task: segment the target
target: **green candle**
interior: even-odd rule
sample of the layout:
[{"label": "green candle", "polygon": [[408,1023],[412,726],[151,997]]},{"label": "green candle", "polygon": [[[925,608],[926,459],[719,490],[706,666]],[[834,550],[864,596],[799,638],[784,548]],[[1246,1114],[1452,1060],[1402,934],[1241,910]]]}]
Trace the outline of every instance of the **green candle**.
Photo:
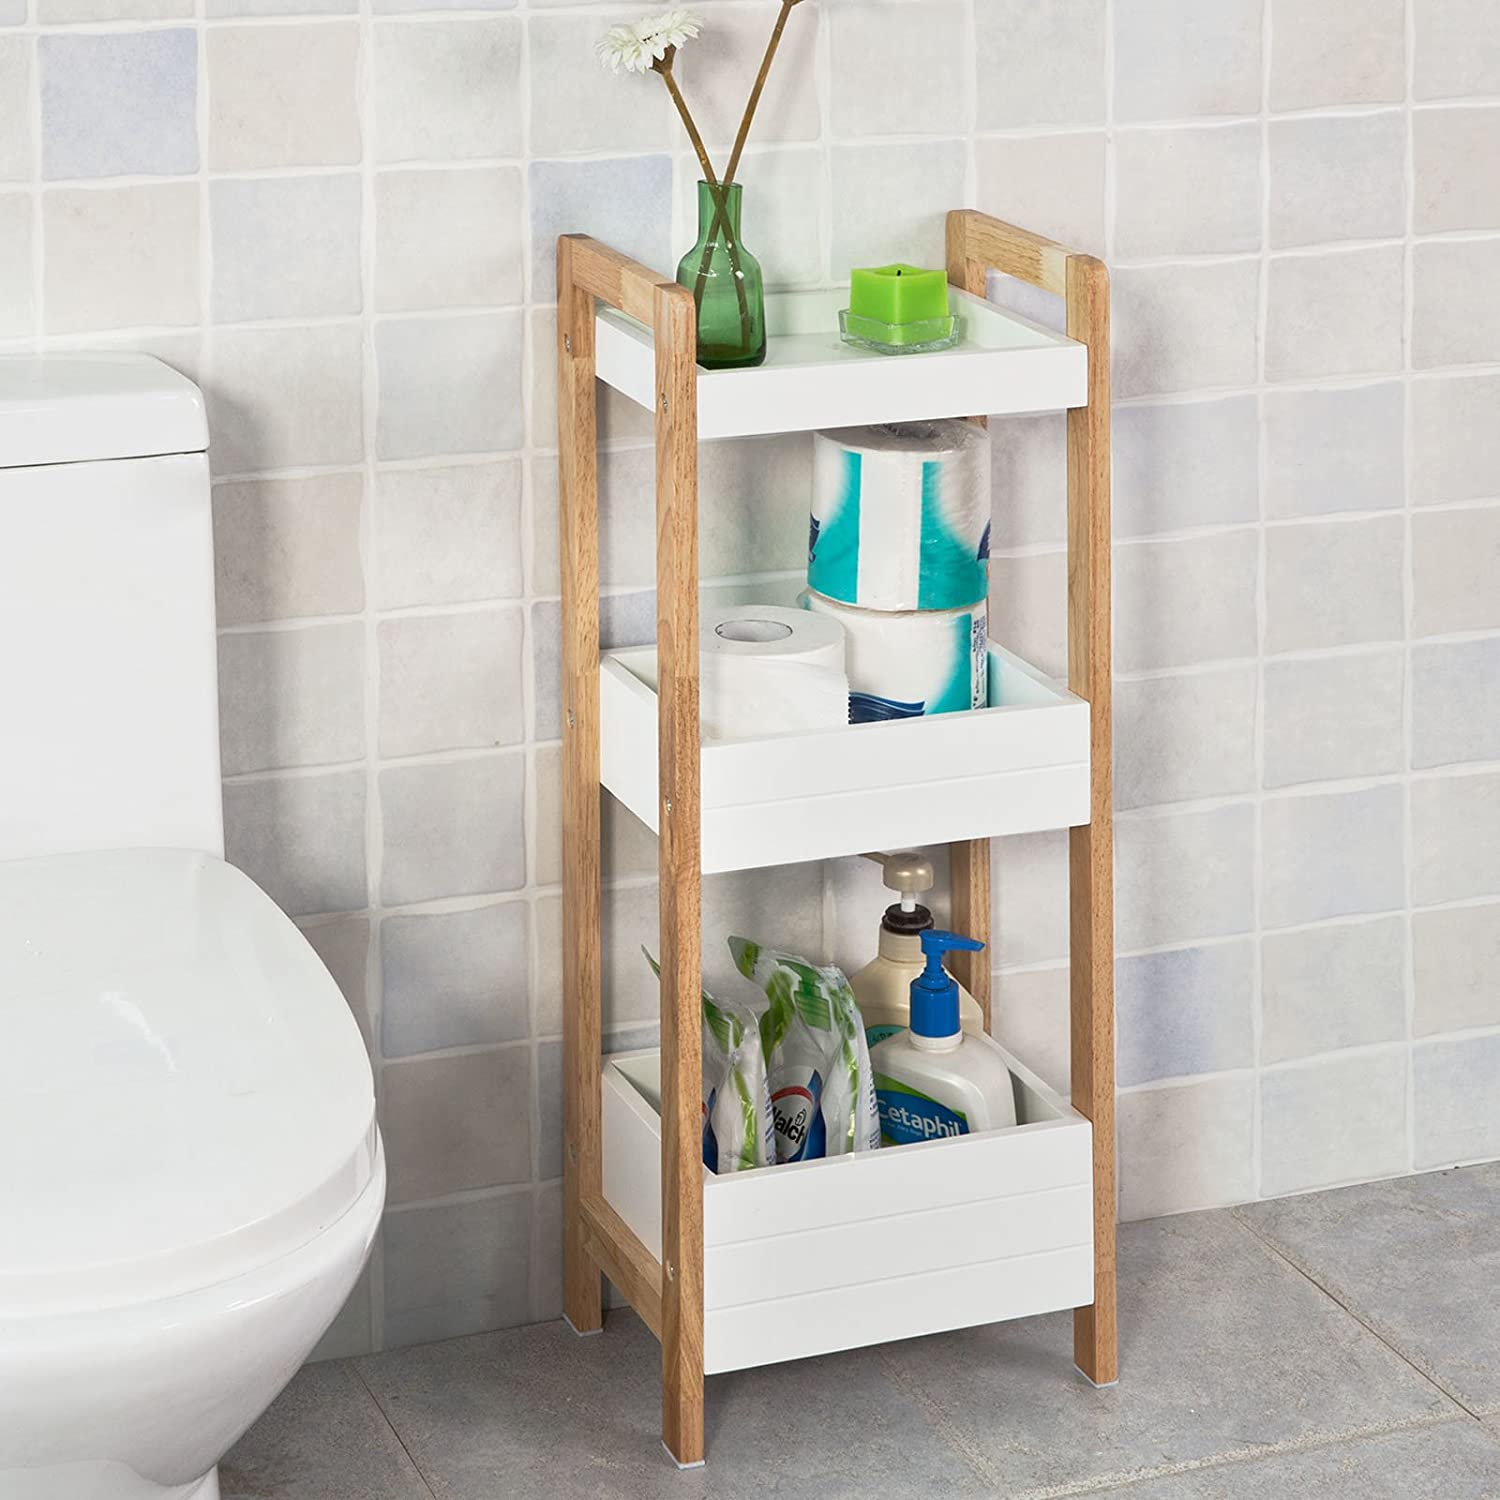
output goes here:
[{"label": "green candle", "polygon": [[851,271],[850,316],[870,319],[887,324],[903,324],[947,317],[949,310],[947,275],[943,270],[929,270],[899,263],[875,268],[858,268]]}]

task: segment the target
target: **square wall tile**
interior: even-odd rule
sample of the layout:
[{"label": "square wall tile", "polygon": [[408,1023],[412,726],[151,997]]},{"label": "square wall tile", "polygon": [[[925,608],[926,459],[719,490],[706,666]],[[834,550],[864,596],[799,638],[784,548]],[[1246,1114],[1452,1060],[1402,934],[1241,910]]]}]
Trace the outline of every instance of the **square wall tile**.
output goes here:
[{"label": "square wall tile", "polygon": [[[560,603],[546,599],[531,606],[530,639],[534,665],[534,712],[533,738],[544,741],[561,737],[561,642]],[[656,636],[656,603],[654,591],[604,595],[600,601],[600,649],[607,650],[654,643]]]},{"label": "square wall tile", "polygon": [[1117,269],[1113,276],[1114,395],[1120,398],[1253,385],[1257,377],[1257,310],[1259,298],[1259,264],[1253,260]]},{"label": "square wall tile", "polygon": [[383,979],[382,1052],[387,1059],[452,1048],[518,1041],[528,1035],[528,950],[529,908],[525,902],[513,901],[459,912],[385,917],[380,926]]},{"label": "square wall tile", "polygon": [[1256,788],[1255,725],[1257,674],[1253,664],[1239,667],[1167,677],[1121,680],[1115,684],[1115,805],[1121,809],[1253,792]]},{"label": "square wall tile", "polygon": [[296,479],[221,484],[213,491],[217,613],[219,626],[358,612],[364,605],[364,589],[359,543],[362,476],[346,473]]},{"label": "square wall tile", "polygon": [[974,10],[978,86],[976,125],[982,131],[1034,125],[1102,125],[1106,112],[1106,46],[1107,8],[1103,0],[1060,0],[1041,6],[1030,0],[986,0]]},{"label": "square wall tile", "polygon": [[362,304],[360,252],[361,184],[357,174],[285,178],[218,179],[211,182],[209,192],[213,245],[213,317],[220,323],[276,318],[316,317],[360,312]]},{"label": "square wall tile", "polygon": [[[749,82],[755,77],[776,12],[752,5],[714,4],[704,34],[692,43],[683,83],[716,167],[727,164],[731,143],[738,130]],[[817,140],[820,134],[820,101],[817,69],[818,29],[816,13],[809,11],[790,18],[756,116],[753,138],[760,144]],[[673,111],[670,139],[679,151],[686,145]],[[639,91],[640,81],[622,78],[617,81],[628,94]],[[632,21],[638,12],[626,6],[621,16]],[[585,45],[590,45],[596,32],[590,27]]]},{"label": "square wall tile", "polygon": [[1273,519],[1375,509],[1400,509],[1404,503],[1404,391],[1397,383],[1332,390],[1270,391],[1264,398],[1266,441],[1266,502],[1268,516]]},{"label": "square wall tile", "polygon": [[521,101],[521,22],[514,16],[489,18],[375,22],[374,34],[373,90],[376,160],[383,163],[416,160],[455,161],[471,158],[519,155],[523,145]]},{"label": "square wall tile", "polygon": [[39,39],[43,179],[49,180],[134,175],[178,175],[196,172],[199,162],[196,116],[198,48],[196,34],[190,27],[95,34],[47,34]]},{"label": "square wall tile", "polygon": [[[672,133],[681,129],[666,90],[655,77],[593,72],[594,43],[610,24],[633,21],[635,14],[623,11],[540,14],[529,17],[528,68],[533,84],[530,93],[530,151],[539,156],[558,156],[586,152],[663,150],[676,143]],[[708,128],[695,111],[703,93],[697,85],[698,42],[694,42],[682,71],[693,73],[681,81],[689,93],[700,128]],[[582,68],[594,74],[584,79]],[[568,87],[562,80],[579,80]]]},{"label": "square wall tile", "polygon": [[1354,791],[1268,797],[1262,808],[1262,924],[1268,928],[1300,925],[1335,917],[1391,911],[1405,906],[1405,854],[1403,793],[1400,785],[1385,785]]},{"label": "square wall tile", "polygon": [[1066,552],[1061,550],[992,557],[990,569],[989,626],[991,638],[1001,641],[1031,664],[1048,675],[1061,678],[1067,673]]},{"label": "square wall tile", "polygon": [[1271,1196],[1396,1175],[1407,1170],[1406,1052],[1399,1050],[1325,1059],[1309,1064],[1268,1070],[1261,1077],[1261,1194]]},{"label": "square wall tile", "polygon": [[[1105,209],[1105,134],[1101,131],[981,138],[974,141],[978,187],[976,206],[989,213],[1019,223],[1081,251],[1102,256],[1106,242]],[[922,11],[903,6],[911,14],[920,16]]]},{"label": "square wall tile", "polygon": [[31,112],[30,107],[33,45],[28,37],[0,36],[0,180],[26,180],[30,177],[32,154]]},{"label": "square wall tile", "polygon": [[1247,529],[1162,541],[1134,542],[1115,546],[1115,669],[1124,673],[1203,664],[1217,660],[1255,656],[1257,649],[1256,584],[1259,541],[1256,531]]},{"label": "square wall tile", "polygon": [[992,993],[992,1035],[1063,1096],[1069,1095],[1071,1074],[1069,1001],[1070,981],[1068,968],[1062,967],[996,975]]},{"label": "square wall tile", "polygon": [[1267,661],[1264,666],[1264,780],[1267,788],[1395,773],[1405,769],[1404,708],[1405,658],[1401,649],[1375,652]]},{"label": "square wall tile", "polygon": [[1308,650],[1401,639],[1404,633],[1404,524],[1399,516],[1357,520],[1274,525],[1266,531],[1266,649],[1271,652]]},{"label": "square wall tile", "polygon": [[1411,789],[1414,903],[1425,904],[1500,894],[1500,774],[1442,775],[1414,780]]},{"label": "square wall tile", "polygon": [[388,906],[448,897],[518,890],[525,884],[525,756],[518,752],[437,763],[388,767],[379,776],[384,842],[381,900]]},{"label": "square wall tile", "polygon": [[525,1190],[458,1203],[389,1212],[383,1226],[384,1346],[392,1348],[518,1325],[528,1320],[532,1193]]},{"label": "square wall tile", "polygon": [[1126,1087],[1166,1078],[1252,1067],[1255,1060],[1254,1026],[1254,943],[1247,939],[1198,948],[1188,948],[1122,958],[1117,967],[1118,1084]]},{"label": "square wall tile", "polygon": [[368,904],[365,862],[365,773],[360,769],[325,774],[275,777],[227,784],[224,789],[226,859],[244,871],[289,914],[295,916],[361,910]]},{"label": "square wall tile", "polygon": [[522,207],[522,176],[519,167],[382,171],[375,178],[375,303],[380,311],[401,311],[460,306],[509,304],[523,300],[526,253]]},{"label": "square wall tile", "polygon": [[225,775],[361,760],[364,752],[364,626],[357,621],[286,630],[225,634],[219,639],[219,693],[221,753]]},{"label": "square wall tile", "polygon": [[[895,0],[876,0],[856,6],[834,6],[829,9],[832,84],[831,127],[838,138],[916,134],[959,134],[970,129],[970,107],[958,60],[969,56],[974,45],[969,7],[954,0],[929,0],[916,8]],[[991,76],[981,72],[981,93],[989,89]]]},{"label": "square wall tile", "polygon": [[[1259,518],[1259,419],[1255,397],[1247,395],[1212,401],[1117,407],[1113,413],[1112,439],[1114,535],[1118,538],[1145,536],[1199,526],[1254,522]],[[992,440],[998,439],[1000,429],[992,422]]]},{"label": "square wall tile", "polygon": [[1270,104],[1273,110],[1294,110],[1327,105],[1401,102],[1405,93],[1405,0],[1272,0]]},{"label": "square wall tile", "polygon": [[[1069,841],[1066,831],[1058,830],[992,840],[992,943],[990,955],[993,966],[1028,965],[1067,958],[1069,951],[1068,899]],[[862,932],[863,946],[868,946],[868,936]]]},{"label": "square wall tile", "polygon": [[1253,1165],[1255,1082],[1251,1076],[1231,1076],[1203,1082],[1136,1090],[1118,1096],[1120,1216],[1126,1221],[1247,1201],[1257,1196]]},{"label": "square wall tile", "polygon": [[1422,1036],[1487,1027],[1500,1026],[1500,902],[1415,912],[1412,923],[1415,981],[1414,1033]]},{"label": "square wall tile", "polygon": [[[191,0],[37,0],[36,17],[39,24],[46,26],[76,22],[102,22],[168,19],[191,19],[195,10]],[[25,18],[25,0],[6,0],[8,5],[17,8],[17,22]],[[5,24],[5,5],[0,5],[0,24]]]},{"label": "square wall tile", "polygon": [[556,240],[561,234],[587,233],[667,275],[678,258],[672,254],[671,208],[673,181],[672,157],[664,154],[602,161],[533,161],[528,166],[532,259],[531,296],[534,301],[556,300]]},{"label": "square wall tile", "polygon": [[367,982],[369,959],[371,923],[367,917],[343,917],[332,920],[321,920],[301,927],[302,933],[331,975],[348,1004],[368,1051],[372,1046],[371,999]]},{"label": "square wall tile", "polygon": [[1416,379],[1411,386],[1412,420],[1412,500],[1419,505],[1470,499],[1489,499],[1500,495],[1500,425],[1493,418],[1500,405],[1500,375],[1461,375]]},{"label": "square wall tile", "polygon": [[1500,93],[1500,12],[1487,0],[1411,0],[1415,25],[1414,95],[1418,99],[1456,98]]},{"label": "square wall tile", "polygon": [[351,21],[298,26],[232,26],[209,29],[206,39],[210,94],[208,155],[210,168],[220,171],[299,166],[347,165],[361,160],[361,136],[357,90],[360,45],[358,24]]},{"label": "square wall tile", "polygon": [[1266,934],[1261,941],[1262,1062],[1274,1063],[1342,1049],[1403,1040],[1406,1027],[1406,925],[1404,917],[1384,917],[1369,921],[1321,925],[1296,931]]},{"label": "square wall tile", "polygon": [[363,341],[358,324],[287,328],[235,328],[216,331],[212,342],[211,373],[206,385],[212,445],[211,459],[216,473],[237,474],[296,467],[359,464],[363,455],[362,383]]},{"label": "square wall tile", "polygon": [[[1066,537],[1066,414],[1058,412],[991,417],[989,424],[991,451],[992,524],[991,553],[1033,545],[1064,545]],[[1118,504],[1118,474],[1115,487]]]},{"label": "square wall tile", "polygon": [[1116,825],[1116,951],[1127,953],[1146,948],[1190,943],[1203,938],[1248,933],[1254,928],[1254,806],[1248,802],[1204,810],[1121,816]]},{"label": "square wall tile", "polygon": [[388,1062],[381,1072],[380,1121],[387,1152],[388,1200],[392,1205],[529,1180],[531,1169],[531,1089],[530,1048],[522,1045],[454,1056],[424,1057]]},{"label": "square wall tile", "polygon": [[1270,122],[1270,242],[1275,249],[1345,240],[1401,237],[1405,227],[1406,116],[1401,110],[1368,115],[1322,116]]},{"label": "square wall tile", "polygon": [[1418,368],[1500,362],[1500,301],[1493,294],[1500,277],[1500,237],[1488,240],[1420,243],[1414,247],[1414,301],[1412,363]]},{"label": "square wall tile", "polygon": [[376,603],[386,609],[497,598],[518,598],[524,591],[521,515],[522,472],[519,458],[492,463],[454,465],[440,468],[385,470],[375,480]]},{"label": "square wall tile", "polygon": [[1115,254],[1122,257],[1156,257],[1256,251],[1261,245],[1261,128],[1256,124],[1120,131],[1116,138]]},{"label": "square wall tile", "polygon": [[1492,1160],[1500,1155],[1500,1092],[1494,1085],[1500,1074],[1500,1034],[1469,1038],[1418,1043],[1413,1050],[1415,1137],[1415,1168],[1420,1171],[1468,1161]]},{"label": "square wall tile", "polygon": [[[321,15],[352,14],[358,11],[357,0],[204,0],[206,15],[212,18],[247,18],[292,15]],[[60,0],[60,3],[78,3],[78,0]]]},{"label": "square wall tile", "polygon": [[1500,153],[1500,107],[1420,109],[1413,113],[1415,194],[1413,208],[1413,228],[1418,234],[1449,231],[1500,229],[1500,173],[1495,170]]},{"label": "square wall tile", "polygon": [[532,1322],[552,1321],[561,1317],[563,1309],[563,1205],[562,1183],[555,1182],[537,1187],[533,1210],[532,1271],[532,1300],[530,1314]]},{"label": "square wall tile", "polygon": [[33,242],[33,201],[27,191],[0,192],[0,337],[8,338],[29,335],[35,330],[36,309],[34,304],[32,252]]},{"label": "square wall tile", "polygon": [[1399,245],[1358,251],[1276,257],[1270,262],[1269,299],[1265,357],[1266,378],[1271,381],[1309,380],[1329,376],[1373,375],[1399,372],[1403,361],[1404,252]]},{"label": "square wall tile", "polygon": [[1254,114],[1259,108],[1261,92],[1262,0],[1221,0],[1211,8],[1191,0],[1116,0],[1114,12],[1115,115],[1119,120],[1157,120],[1194,116]]},{"label": "square wall tile", "polygon": [[1414,595],[1412,629],[1417,636],[1500,628],[1500,589],[1495,584],[1500,575],[1500,506],[1417,512],[1412,521]]},{"label": "square wall tile", "polygon": [[1475,641],[1420,645],[1412,648],[1412,693],[1413,767],[1424,768],[1473,761],[1500,760],[1500,716],[1495,709],[1500,700],[1500,635]]},{"label": "square wall tile", "polygon": [[519,311],[505,313],[403,318],[377,323],[374,345],[381,378],[375,449],[382,460],[519,449],[525,440],[521,379],[523,319]]},{"label": "square wall tile", "polygon": [[831,150],[833,235],[832,262],[836,268],[900,261],[923,265],[931,261],[944,241],[946,213],[967,198],[968,142],[946,140],[882,145],[835,145]]},{"label": "square wall tile", "polygon": [[64,332],[150,325],[195,324],[200,317],[198,191],[194,184],[173,184],[50,190],[41,197],[45,249],[44,294],[48,332]]},{"label": "square wall tile", "polygon": [[[704,578],[748,575],[762,572],[806,570],[807,530],[805,515],[812,490],[812,442],[806,434],[792,434],[707,443],[699,445],[700,565]],[[644,449],[633,456],[646,461],[640,487],[646,503],[643,521],[654,534],[654,453]],[[608,581],[652,583],[655,578],[654,535],[645,538],[645,567],[617,581],[611,562]],[[611,555],[618,553],[614,518],[605,522]],[[612,483],[609,498],[616,506],[624,498]]]},{"label": "square wall tile", "polygon": [[433,751],[517,744],[524,736],[524,703],[522,687],[523,616],[520,604],[504,608],[429,615],[409,615],[379,623],[380,685],[379,749],[383,757],[411,756]]},{"label": "square wall tile", "polygon": [[537,1083],[539,1130],[537,1171],[539,1180],[557,1179],[563,1175],[564,1115],[563,1085],[563,1047],[560,1041],[540,1042],[537,1047]]}]

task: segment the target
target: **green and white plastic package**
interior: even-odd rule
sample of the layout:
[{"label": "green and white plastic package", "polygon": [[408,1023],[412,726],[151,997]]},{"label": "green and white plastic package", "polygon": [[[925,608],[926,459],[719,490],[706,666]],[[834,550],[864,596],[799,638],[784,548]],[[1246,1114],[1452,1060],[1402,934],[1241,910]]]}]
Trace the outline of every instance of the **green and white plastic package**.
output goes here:
[{"label": "green and white plastic package", "polygon": [[[702,1084],[703,1160],[710,1170],[720,1174],[774,1165],[776,1160],[771,1102],[760,1028],[756,1015],[747,1007],[730,1002],[720,1002],[702,990]],[[660,967],[644,947],[642,951],[659,979]]]},{"label": "green and white plastic package", "polygon": [[864,1026],[847,979],[839,968],[816,966],[799,957],[760,947],[756,942],[736,937],[728,941],[737,969],[765,992],[770,1003],[760,1019],[761,1040],[767,1067],[777,1162],[799,1161],[878,1148],[880,1128]]}]

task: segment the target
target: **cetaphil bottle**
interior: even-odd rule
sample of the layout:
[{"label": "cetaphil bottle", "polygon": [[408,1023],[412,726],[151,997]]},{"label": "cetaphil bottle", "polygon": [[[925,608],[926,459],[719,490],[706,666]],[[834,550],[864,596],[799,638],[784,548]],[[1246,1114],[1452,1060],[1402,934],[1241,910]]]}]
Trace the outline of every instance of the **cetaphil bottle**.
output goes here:
[{"label": "cetaphil bottle", "polygon": [[930,928],[919,937],[927,967],[910,985],[910,1026],[879,1043],[871,1054],[883,1145],[902,1145],[1009,1127],[1016,1123],[1014,1083],[1001,1049],[987,1036],[968,1033],[960,1026],[959,985],[942,967],[942,954],[953,950],[980,951],[984,945],[976,940]]}]

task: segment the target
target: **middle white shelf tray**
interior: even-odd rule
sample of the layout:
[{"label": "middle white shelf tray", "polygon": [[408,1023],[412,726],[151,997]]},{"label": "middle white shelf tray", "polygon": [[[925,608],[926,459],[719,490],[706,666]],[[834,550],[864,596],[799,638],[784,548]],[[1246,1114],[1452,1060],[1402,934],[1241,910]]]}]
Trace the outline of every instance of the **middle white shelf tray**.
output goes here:
[{"label": "middle white shelf tray", "polygon": [[[700,796],[702,871],[707,874],[809,861],[879,850],[1079,826],[1090,819],[1089,705],[1008,651],[990,643],[989,709],[702,745]],[[605,653],[600,664],[601,783],[653,832],[659,831],[657,751],[658,713],[654,647]]]}]

